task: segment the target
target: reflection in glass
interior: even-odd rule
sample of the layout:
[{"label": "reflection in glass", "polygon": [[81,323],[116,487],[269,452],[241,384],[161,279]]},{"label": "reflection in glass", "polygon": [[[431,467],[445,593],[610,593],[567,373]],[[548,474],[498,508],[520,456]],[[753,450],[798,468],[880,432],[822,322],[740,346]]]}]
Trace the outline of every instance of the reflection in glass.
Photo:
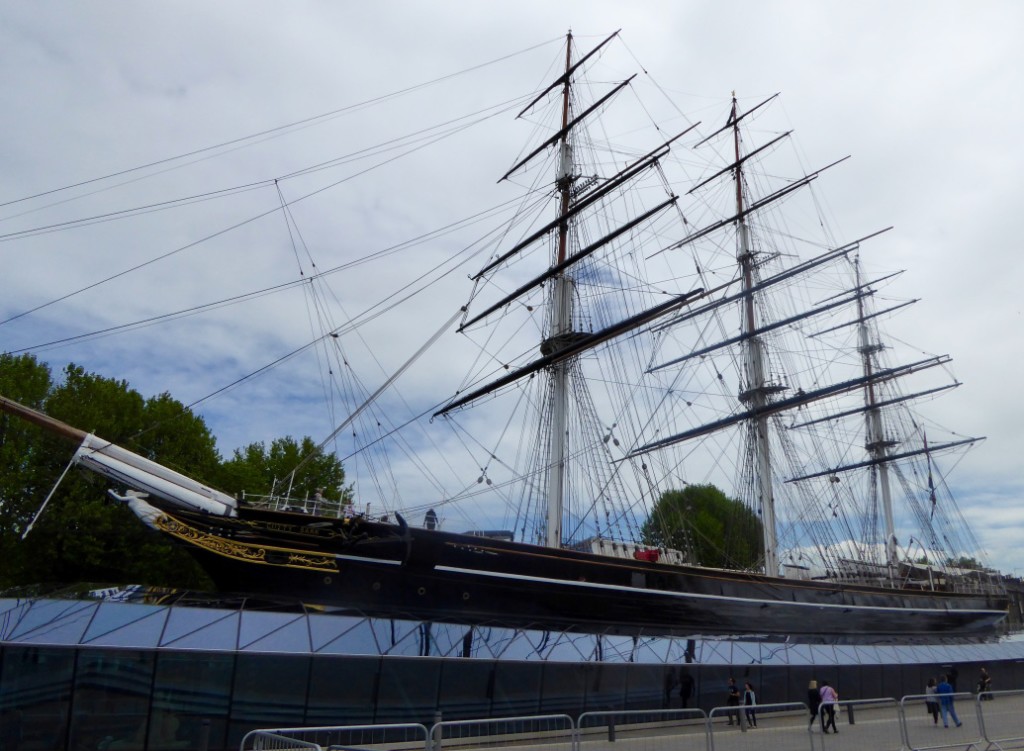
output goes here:
[{"label": "reflection in glass", "polygon": [[380,662],[379,657],[359,657],[345,658],[325,655],[317,658],[313,663],[310,682],[309,701],[306,717],[306,723],[313,726],[327,726],[347,724],[373,724],[376,699],[377,674]]},{"label": "reflection in glass", "polygon": [[441,661],[436,659],[399,660],[383,658],[380,663],[376,723],[414,722],[431,724],[434,718],[441,665]]},{"label": "reflection in glass", "polygon": [[535,715],[539,713],[540,707],[539,703],[541,686],[541,663],[510,663],[498,662],[495,667],[495,671],[492,708],[495,716]]},{"label": "reflection in glass", "polygon": [[74,751],[92,751],[98,748],[142,748],[147,735],[150,692],[153,676],[154,652],[134,650],[88,650],[78,652],[74,683],[74,695],[68,748]]},{"label": "reflection in glass", "polygon": [[259,728],[274,728],[299,726],[305,724],[305,708],[307,697],[310,662],[309,656],[278,655],[255,653],[238,653],[234,678],[228,746],[237,747],[246,731]]},{"label": "reflection in glass", "polygon": [[487,660],[450,660],[442,663],[440,687],[438,697],[438,708],[444,720],[476,719],[491,716],[491,703],[493,695],[493,677],[495,662]]},{"label": "reflection in glass", "polygon": [[61,648],[4,647],[0,666],[0,747],[6,751],[27,751],[31,749],[54,749],[64,747],[67,728],[67,711],[71,694],[71,681],[74,665],[74,650]]},{"label": "reflection in glass", "polygon": [[179,748],[199,748],[204,729],[204,719],[208,724],[207,735],[210,748],[221,748],[224,741],[234,665],[234,655],[194,652],[162,652],[158,656],[153,687],[152,717],[148,735],[149,750],[162,751]]}]

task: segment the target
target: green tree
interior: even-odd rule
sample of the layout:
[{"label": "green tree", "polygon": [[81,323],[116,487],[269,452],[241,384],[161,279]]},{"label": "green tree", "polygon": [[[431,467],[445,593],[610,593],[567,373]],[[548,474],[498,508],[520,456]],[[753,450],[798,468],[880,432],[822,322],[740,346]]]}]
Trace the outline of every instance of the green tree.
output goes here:
[{"label": "green tree", "polygon": [[663,493],[641,530],[642,538],[645,544],[675,548],[688,552],[692,561],[701,565],[725,568],[753,569],[757,567],[762,557],[763,531],[761,520],[740,501],[729,498],[713,484],[701,485],[690,485],[681,490],[669,490]]},{"label": "green tree", "polygon": [[[103,478],[81,471],[68,471],[30,534],[21,539],[34,514],[66,468],[76,448],[66,441],[11,416],[0,421],[0,505],[0,546],[6,557],[0,571],[0,586],[88,581],[119,583],[139,583],[196,588],[209,587],[209,580],[190,556],[140,524],[129,511],[108,499]],[[49,369],[30,357],[0,357],[0,393],[133,451],[202,479],[217,470],[219,459],[214,440],[202,420],[165,394],[146,400],[123,381],[105,378],[69,364],[57,385],[51,381]]]},{"label": "green tree", "polygon": [[[0,588],[22,581],[22,575],[28,566],[24,556],[25,548],[20,539],[40,502],[45,496],[53,482],[53,477],[41,460],[44,437],[42,430],[4,413],[0,413],[0,562]],[[52,386],[50,369],[30,355],[15,356],[0,353],[0,394],[33,408],[41,409]]]},{"label": "green tree", "polygon": [[980,570],[984,569],[983,564],[973,557],[963,556],[947,559],[946,564],[948,566],[966,569]]},{"label": "green tree", "polygon": [[[326,454],[307,436],[300,442],[288,436],[272,441],[269,448],[262,442],[252,443],[241,449],[236,449],[231,459],[223,463],[220,476],[220,486],[229,493],[263,496],[270,495],[286,496],[297,499],[311,498],[320,489],[325,499],[336,501],[351,499],[351,488],[344,485],[345,475],[341,462],[332,454]],[[290,476],[298,468],[295,477]]]},{"label": "green tree", "polygon": [[[108,497],[106,479],[86,471],[72,470],[61,481],[43,513],[25,540],[20,539],[43,501],[68,467],[76,446],[18,418],[0,414],[0,589],[26,584],[92,582],[101,583],[138,583],[196,589],[212,589],[211,581],[186,552],[139,522],[130,511]],[[234,453],[231,460],[222,462],[215,441],[203,419],[166,393],[145,399],[125,381],[102,377],[71,364],[55,383],[49,367],[30,356],[0,355],[0,394],[229,493],[269,494],[276,480],[279,495],[288,489],[288,475],[301,463],[302,468],[291,488],[292,497],[308,497],[321,487],[326,498],[338,501],[351,496],[341,463],[334,455],[325,455],[308,437],[299,442],[289,436],[272,442],[269,449],[259,442]]]}]

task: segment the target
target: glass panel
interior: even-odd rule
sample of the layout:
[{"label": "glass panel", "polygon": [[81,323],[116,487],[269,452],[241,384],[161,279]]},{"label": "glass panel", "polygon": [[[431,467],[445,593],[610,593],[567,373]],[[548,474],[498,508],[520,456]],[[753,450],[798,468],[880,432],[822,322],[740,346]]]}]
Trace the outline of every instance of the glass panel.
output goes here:
[{"label": "glass panel", "polygon": [[74,651],[70,649],[5,646],[0,667],[0,748],[10,751],[31,751],[64,748],[68,721],[67,710],[70,702],[74,664]]},{"label": "glass panel", "polygon": [[0,640],[8,640],[22,618],[29,608],[29,603],[23,600],[9,599],[4,599],[0,598]]},{"label": "glass panel", "polygon": [[872,698],[892,696],[898,687],[893,685],[892,667],[887,665],[877,665],[873,664],[856,667],[843,667],[833,668],[823,671],[824,677],[835,689],[841,698]]},{"label": "glass panel", "polygon": [[[810,645],[796,645],[780,650],[776,645],[765,645],[763,651],[766,655],[763,664],[815,665],[813,664],[821,664],[815,660],[815,653]],[[785,658],[777,660],[770,658],[774,651],[785,652]],[[825,656],[825,661],[833,661],[835,657],[834,651],[822,652]]]},{"label": "glass panel", "polygon": [[631,637],[619,636],[601,636],[595,646],[598,651],[599,659],[610,662],[630,662],[632,657],[634,642]]},{"label": "glass panel", "polygon": [[432,654],[442,657],[468,657],[473,656],[473,646],[477,636],[472,626],[435,623],[432,630],[433,646]]},{"label": "glass panel", "polygon": [[239,637],[239,649],[249,651],[292,652],[310,653],[310,634],[306,616],[287,613],[273,613],[243,612]]},{"label": "glass panel", "polygon": [[736,678],[742,694],[744,689],[743,682],[750,681],[755,692],[756,703],[761,704],[782,703],[794,701],[804,701],[807,693],[807,682],[801,687],[790,687],[789,682],[790,671],[782,667],[770,667],[754,668],[743,668],[743,675]]},{"label": "glass panel", "polygon": [[437,700],[441,660],[408,660],[382,659],[380,665],[377,706],[375,723],[416,722],[429,725],[433,723]]},{"label": "glass panel", "polygon": [[457,661],[446,661],[442,666],[439,694],[439,709],[444,720],[474,719],[488,717],[491,713],[491,701],[493,693],[493,680],[494,662],[485,660],[461,660]]},{"label": "glass panel", "polygon": [[48,643],[77,644],[98,606],[96,602],[42,601],[34,603],[12,631],[9,640],[23,642],[44,641]]},{"label": "glass panel", "polygon": [[495,665],[493,697],[493,712],[495,716],[527,716],[539,713],[542,669],[542,663],[504,663],[500,662]]},{"label": "glass panel", "polygon": [[[809,703],[810,682],[813,680],[817,684],[819,672],[823,672],[821,668],[810,666],[802,666],[791,669],[788,673],[784,686],[790,701]],[[765,678],[775,680],[773,672],[764,673]]]},{"label": "glass panel", "polygon": [[392,621],[375,619],[371,622],[380,653],[393,656],[421,656],[432,654],[433,640],[433,625],[428,622]]},{"label": "glass panel", "polygon": [[504,632],[504,638],[499,642],[490,642],[494,645],[495,653],[501,660],[522,661],[537,659],[536,650],[534,644],[539,642],[538,636],[539,632],[531,631],[515,631],[509,630]]},{"label": "glass panel", "polygon": [[[330,653],[341,651],[350,654],[378,654],[372,634],[365,622],[365,618],[339,615],[326,615],[310,614],[308,618],[313,651],[317,652],[324,651]],[[347,649],[348,644],[354,645],[355,649]],[[369,645],[365,643],[368,637]]]},{"label": "glass panel", "polygon": [[517,632],[510,629],[486,627],[476,627],[474,631],[474,657],[496,658],[501,657],[509,660],[512,656],[508,654],[510,646],[516,640]]},{"label": "glass panel", "polygon": [[622,708],[625,697],[626,684],[629,666],[624,664],[592,664],[587,666],[585,711],[608,711]]},{"label": "glass panel", "polygon": [[[148,734],[149,748],[153,751],[182,748],[200,748],[203,734],[207,734],[209,748],[220,748],[224,745],[235,657],[231,654],[187,653],[163,652],[158,655],[153,690],[153,711]],[[204,729],[204,719],[209,725]]]},{"label": "glass panel", "polygon": [[81,641],[92,646],[118,646],[155,647],[158,643],[169,612],[166,607],[120,603],[103,603]]},{"label": "glass panel", "polygon": [[570,662],[579,662],[591,658],[594,652],[594,637],[588,635],[584,636],[575,634],[564,633],[559,636],[557,640],[548,650],[545,656],[545,661]]},{"label": "glass panel", "polygon": [[585,665],[578,663],[545,663],[543,667],[543,676],[541,686],[541,714],[568,714],[574,718],[582,713],[585,702],[586,686],[586,676]]},{"label": "glass panel", "polygon": [[237,748],[245,733],[252,729],[291,727],[304,725],[304,709],[307,698],[310,660],[308,656],[283,656],[254,653],[238,653],[234,680],[228,746]]},{"label": "glass panel", "polygon": [[828,660],[819,660],[816,664],[859,664],[864,661],[859,650],[855,647],[843,646],[837,646],[832,648],[820,647],[816,647],[815,651],[828,655]]},{"label": "glass panel", "polygon": [[167,622],[163,639],[163,646],[172,646],[177,649],[234,650],[237,644],[239,613],[232,611],[174,607]]},{"label": "glass panel", "polygon": [[373,724],[377,677],[380,659],[376,657],[360,657],[346,658],[323,656],[313,661],[306,720],[306,724],[313,726],[327,726],[351,724]]},{"label": "glass panel", "polygon": [[[900,682],[894,685],[890,682],[888,694],[884,692],[878,696],[883,697],[887,696],[898,699],[903,695],[914,694],[924,694],[929,677],[938,679],[938,670],[931,665],[925,666],[917,664],[906,664],[899,668]],[[866,694],[863,698],[877,698]]]},{"label": "glass panel", "polygon": [[642,638],[637,640],[636,644],[634,662],[665,664],[670,643],[668,639],[650,638]]},{"label": "glass panel", "polygon": [[69,740],[69,749],[95,749],[103,745],[128,749],[141,749],[146,739],[153,672],[154,653],[131,650],[107,651],[87,649],[78,652]]},{"label": "glass panel", "polygon": [[[660,665],[634,665],[630,666],[629,676],[627,686],[626,709],[647,709],[661,706],[663,697],[665,667]],[[723,680],[723,696],[725,691],[725,681]]]}]

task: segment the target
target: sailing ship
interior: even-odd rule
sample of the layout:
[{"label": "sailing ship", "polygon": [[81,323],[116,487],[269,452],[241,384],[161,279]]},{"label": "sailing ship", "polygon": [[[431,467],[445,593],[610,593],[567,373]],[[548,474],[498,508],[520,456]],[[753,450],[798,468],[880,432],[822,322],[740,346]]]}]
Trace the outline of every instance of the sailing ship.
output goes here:
[{"label": "sailing ship", "polygon": [[[471,279],[471,295],[448,327],[480,348],[473,370],[453,396],[429,412],[434,427],[452,430],[481,459],[478,483],[417,506],[429,509],[426,526],[411,525],[397,505],[376,513],[291,503],[268,505],[245,502],[103,440],[0,397],[0,407],[78,442],[77,463],[114,481],[112,493],[149,526],[188,548],[222,590],[288,597],[381,617],[600,634],[703,636],[819,642],[919,642],[992,636],[1006,615],[1007,600],[994,571],[958,565],[979,549],[959,515],[936,461],[978,439],[929,439],[914,406],[958,384],[903,386],[946,365],[947,356],[894,362],[877,324],[900,306],[878,307],[888,277],[871,278],[864,270],[859,250],[885,230],[848,242],[805,238],[801,203],[825,168],[791,177],[764,166],[791,137],[785,131],[761,143],[749,143],[746,129],[776,97],[742,110],[735,95],[719,128],[693,123],[648,148],[595,156],[604,136],[594,124],[630,84],[630,78],[587,100],[581,78],[616,34],[580,57],[569,33],[561,74],[524,106],[519,116],[540,123],[546,110],[557,117],[539,143],[514,163],[501,180],[524,186],[523,211],[509,224]],[[696,527],[657,533],[659,502],[671,489],[712,482],[724,484],[757,523],[759,555],[734,567],[697,560]],[[436,511],[470,497],[491,498],[515,508],[508,531],[453,532],[438,525]],[[509,427],[520,412],[537,424],[531,433]],[[485,406],[500,416],[482,421],[469,416]],[[897,532],[915,522],[913,536]]]}]

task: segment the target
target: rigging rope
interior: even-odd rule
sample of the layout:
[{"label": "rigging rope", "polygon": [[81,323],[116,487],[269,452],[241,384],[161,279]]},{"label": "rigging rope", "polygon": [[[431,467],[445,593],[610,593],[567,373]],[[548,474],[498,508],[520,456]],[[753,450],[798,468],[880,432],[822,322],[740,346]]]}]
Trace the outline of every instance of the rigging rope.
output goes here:
[{"label": "rigging rope", "polygon": [[[354,420],[359,415],[367,408],[425,352],[459,319],[463,312],[461,306],[409,359],[354,411],[316,447],[320,451]],[[293,469],[291,474],[293,478],[318,452],[311,452]]]},{"label": "rigging rope", "polygon": [[40,517],[69,470],[75,463],[77,453],[71,457],[69,462],[59,477],[36,513],[20,537],[23,542]]}]

